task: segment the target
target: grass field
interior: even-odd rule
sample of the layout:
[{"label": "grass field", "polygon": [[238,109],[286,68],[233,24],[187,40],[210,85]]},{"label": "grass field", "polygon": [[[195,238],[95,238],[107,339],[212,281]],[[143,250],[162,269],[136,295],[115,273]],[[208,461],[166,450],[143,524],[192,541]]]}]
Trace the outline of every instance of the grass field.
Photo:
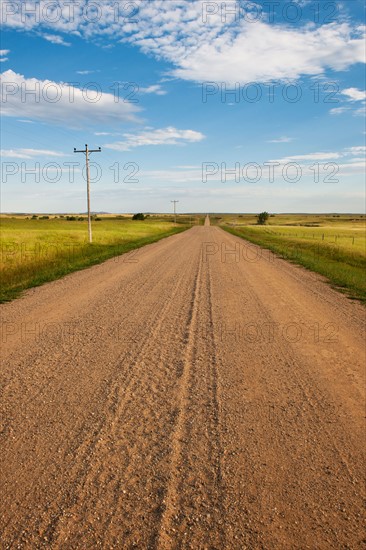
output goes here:
[{"label": "grass field", "polygon": [[332,284],[346,292],[351,297],[366,301],[366,252],[365,215],[340,215],[330,214],[328,215],[277,215],[270,218],[265,226],[256,225],[256,218],[252,215],[217,215],[214,221],[228,231],[266,248],[286,259],[302,265],[327,277]]},{"label": "grass field", "polygon": [[[152,216],[143,222],[133,221],[127,216],[101,216],[99,221],[93,221],[93,245],[87,244],[87,221],[68,221],[64,218],[32,219],[20,216],[4,216],[0,217],[1,231],[1,282],[0,301],[7,301],[17,296],[24,290],[61,277],[69,273],[101,262],[111,257],[122,254],[183,230],[194,224],[203,224],[204,215],[179,216],[175,227],[172,216]],[[332,284],[347,292],[352,297],[366,301],[366,251],[365,216],[328,214],[324,215],[289,214],[271,216],[265,226],[257,226],[255,215],[212,214],[211,223],[272,251],[284,258],[302,265],[327,277]]]},{"label": "grass field", "polygon": [[87,243],[87,221],[69,221],[60,218],[42,219],[28,219],[24,216],[4,216],[0,218],[1,234],[0,240],[1,246],[1,282],[0,301],[4,302],[16,297],[24,290],[61,277],[69,273],[101,262],[107,259],[127,252],[184,230],[193,222],[199,223],[199,219],[182,217],[176,227],[172,222],[172,217],[150,217],[143,221],[133,221],[127,217],[101,217],[100,221],[93,222],[93,245]]}]

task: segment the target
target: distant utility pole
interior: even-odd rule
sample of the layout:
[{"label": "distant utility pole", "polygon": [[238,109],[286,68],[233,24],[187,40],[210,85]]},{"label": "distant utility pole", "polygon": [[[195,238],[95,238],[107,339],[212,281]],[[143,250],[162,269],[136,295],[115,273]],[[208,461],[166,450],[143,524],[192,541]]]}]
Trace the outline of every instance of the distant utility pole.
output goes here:
[{"label": "distant utility pole", "polygon": [[173,200],[175,201],[171,201],[171,203],[174,203],[174,222],[176,225],[176,204],[180,202],[177,200]]},{"label": "distant utility pole", "polygon": [[101,148],[96,150],[92,150],[88,149],[87,143],[85,146],[85,150],[77,150],[74,147],[74,153],[81,153],[85,154],[86,160],[86,166],[87,188],[87,198],[88,220],[88,227],[89,239],[89,243],[92,243],[92,232],[91,221],[90,198],[90,182],[89,159],[89,154],[101,152]]}]

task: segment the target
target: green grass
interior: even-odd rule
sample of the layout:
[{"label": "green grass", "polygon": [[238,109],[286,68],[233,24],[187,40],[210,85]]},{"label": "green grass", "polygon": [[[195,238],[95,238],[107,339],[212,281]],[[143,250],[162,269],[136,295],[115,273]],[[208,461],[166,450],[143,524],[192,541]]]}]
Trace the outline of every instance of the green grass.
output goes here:
[{"label": "green grass", "polygon": [[268,226],[254,226],[255,219],[223,216],[219,222],[224,229],[253,243],[268,249],[282,257],[323,275],[330,281],[332,285],[347,293],[350,297],[366,301],[366,278],[365,274],[366,260],[365,219],[360,216],[347,216],[343,215],[337,218],[326,216],[294,216],[287,215],[270,218]]},{"label": "green grass", "polygon": [[[190,225],[183,223],[175,225],[170,221],[171,217],[151,217],[144,221],[133,221],[127,218],[103,218],[99,221],[93,222],[93,244],[87,243],[87,221],[67,221],[63,219],[33,220],[22,217],[1,217],[1,258],[0,262],[1,272],[0,302],[8,301],[17,297],[25,290],[62,277],[69,273],[100,263],[110,258],[130,251],[187,229]],[[180,218],[180,222],[189,222]]]},{"label": "green grass", "polygon": [[[184,230],[192,223],[202,225],[205,216],[179,216],[175,227],[171,216],[152,216],[143,222],[132,221],[128,216],[112,217],[102,216],[101,222],[93,222],[93,245],[87,244],[87,221],[68,221],[64,219],[36,220],[27,219],[23,216],[12,217],[4,216],[0,218],[1,226],[1,281],[0,302],[8,301],[18,296],[24,290],[61,277],[74,271],[88,267]],[[324,215],[290,214],[272,216],[266,226],[257,226],[255,216],[250,214],[213,214],[210,223],[219,225],[230,232],[271,250],[286,259],[302,265],[327,277],[332,284],[347,292],[349,296],[366,301],[366,279],[365,275],[366,259],[365,216],[328,214]]]}]

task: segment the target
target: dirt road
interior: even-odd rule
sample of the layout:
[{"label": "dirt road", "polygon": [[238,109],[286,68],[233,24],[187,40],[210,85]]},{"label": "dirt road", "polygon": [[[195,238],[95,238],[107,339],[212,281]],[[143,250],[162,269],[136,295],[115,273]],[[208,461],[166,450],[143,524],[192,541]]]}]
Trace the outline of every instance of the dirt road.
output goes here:
[{"label": "dirt road", "polygon": [[365,321],[364,308],[328,287],[318,276],[286,262],[215,227],[205,225],[140,249],[135,255],[123,256],[28,292],[24,298],[2,306],[1,433],[1,548],[39,548],[86,549],[103,548],[176,549],[364,549],[362,501],[364,495],[364,397]]}]

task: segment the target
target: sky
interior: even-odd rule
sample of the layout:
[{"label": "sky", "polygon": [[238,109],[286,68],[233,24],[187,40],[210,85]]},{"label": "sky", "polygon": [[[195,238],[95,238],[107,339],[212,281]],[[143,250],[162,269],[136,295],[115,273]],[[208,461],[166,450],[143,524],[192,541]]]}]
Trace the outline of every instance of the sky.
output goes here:
[{"label": "sky", "polygon": [[0,49],[2,134],[1,212],[69,213],[86,211],[85,154],[73,152],[86,148],[103,150],[91,154],[91,205],[94,212],[171,212],[174,199],[180,212],[364,212],[365,200],[365,33],[363,0],[329,1],[296,0],[288,1],[125,0],[79,1],[58,0],[16,1],[1,0],[2,39]]}]

